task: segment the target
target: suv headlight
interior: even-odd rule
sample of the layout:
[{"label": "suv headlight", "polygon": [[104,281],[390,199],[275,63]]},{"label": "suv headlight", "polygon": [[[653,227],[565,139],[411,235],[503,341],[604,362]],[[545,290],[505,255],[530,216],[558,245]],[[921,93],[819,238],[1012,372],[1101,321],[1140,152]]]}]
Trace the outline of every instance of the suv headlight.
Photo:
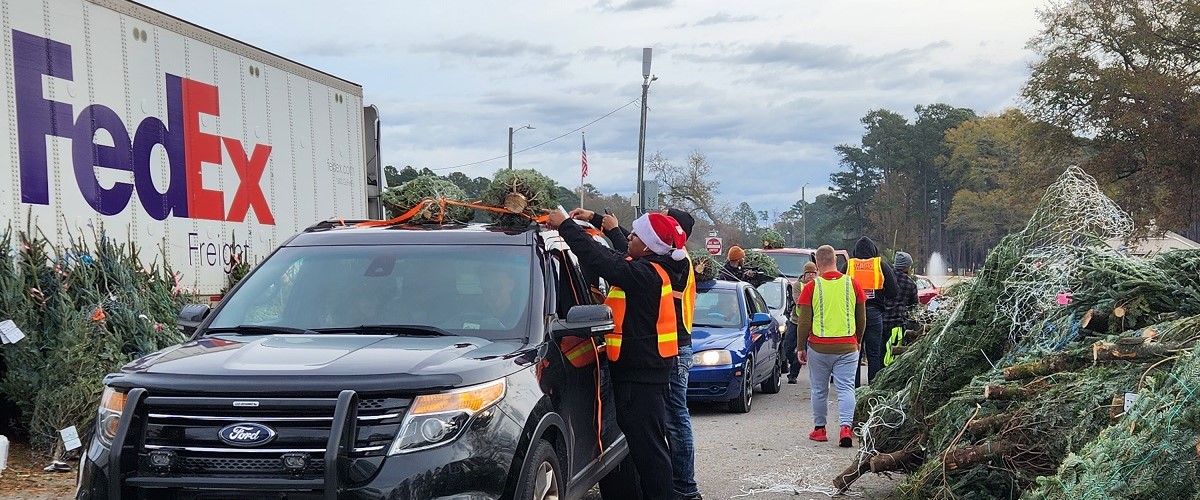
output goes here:
[{"label": "suv headlight", "polygon": [[505,396],[506,388],[505,378],[470,387],[442,393],[418,396],[414,401],[389,452],[389,455],[411,452],[430,448],[449,443],[458,437],[476,414],[500,401]]},{"label": "suv headlight", "polygon": [[721,350],[709,350],[698,352],[693,354],[693,366],[709,366],[732,365],[732,357],[729,350]]},{"label": "suv headlight", "polygon": [[106,446],[111,446],[114,437],[121,420],[123,410],[126,400],[126,394],[115,390],[110,387],[105,387],[100,402],[97,419],[97,436],[101,442]]}]

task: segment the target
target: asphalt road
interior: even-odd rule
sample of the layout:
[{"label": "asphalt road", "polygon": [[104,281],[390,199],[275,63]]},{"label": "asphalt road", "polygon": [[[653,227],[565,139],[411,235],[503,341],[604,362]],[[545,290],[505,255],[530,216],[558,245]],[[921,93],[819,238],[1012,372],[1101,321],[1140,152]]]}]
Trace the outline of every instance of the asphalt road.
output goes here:
[{"label": "asphalt road", "polygon": [[[849,466],[859,444],[857,437],[853,448],[840,448],[835,439],[823,443],[811,441],[806,437],[812,429],[812,414],[807,370],[802,370],[797,385],[785,384],[779,394],[755,393],[751,411],[745,414],[728,413],[724,404],[696,404],[691,406],[696,447],[697,478],[703,498],[711,500],[739,498],[770,500],[777,499],[820,499],[833,498],[832,478]],[[856,481],[842,497],[874,499],[895,498],[898,479],[890,479],[868,473]],[[831,422],[836,422],[836,403],[832,394],[828,414]],[[601,497],[594,490],[586,499],[597,500]]]}]

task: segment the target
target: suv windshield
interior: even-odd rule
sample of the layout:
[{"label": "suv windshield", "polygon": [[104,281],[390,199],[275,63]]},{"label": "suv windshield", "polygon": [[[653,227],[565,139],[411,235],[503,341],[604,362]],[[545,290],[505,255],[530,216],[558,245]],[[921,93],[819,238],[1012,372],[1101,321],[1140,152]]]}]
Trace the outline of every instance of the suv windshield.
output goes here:
[{"label": "suv windshield", "polygon": [[757,289],[770,309],[781,309],[784,304],[784,286],[778,281],[774,280],[760,285]]},{"label": "suv windshield", "polygon": [[531,310],[531,253],[527,247],[503,246],[472,247],[445,245],[409,245],[401,246],[321,246],[281,248],[255,270],[217,312],[208,328],[234,329],[244,325],[283,327],[343,333],[360,329],[369,334],[387,332],[371,325],[414,325],[434,327],[451,334],[469,335],[492,339],[525,337]]}]

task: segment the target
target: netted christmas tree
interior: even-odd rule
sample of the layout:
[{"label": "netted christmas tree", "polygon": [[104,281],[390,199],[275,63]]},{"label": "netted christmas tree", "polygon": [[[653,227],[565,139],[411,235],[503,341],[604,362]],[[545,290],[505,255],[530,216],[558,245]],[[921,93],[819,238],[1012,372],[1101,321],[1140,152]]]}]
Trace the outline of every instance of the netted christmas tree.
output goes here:
[{"label": "netted christmas tree", "polygon": [[715,279],[721,267],[721,265],[714,256],[704,249],[694,249],[689,251],[689,257],[692,262],[697,281],[707,281]]},{"label": "netted christmas tree", "polygon": [[785,247],[785,241],[783,237],[778,231],[772,229],[767,231],[762,235],[764,249],[780,249]]},{"label": "netted christmas tree", "polygon": [[50,451],[58,440],[58,430],[74,425],[84,437],[90,434],[104,375],[118,370],[123,364],[184,340],[174,324],[182,305],[195,299],[179,286],[171,270],[153,263],[145,266],[134,244],[119,244],[99,233],[90,245],[78,239],[68,248],[51,248],[44,239],[6,230],[0,237],[0,317],[11,320],[27,335],[22,341],[0,347],[6,369],[0,380],[0,390],[21,410],[20,422],[35,449]]},{"label": "netted christmas tree", "polygon": [[745,268],[754,269],[770,277],[782,276],[775,259],[757,250],[746,250],[743,266]]},{"label": "netted christmas tree", "polygon": [[514,170],[501,170],[496,173],[492,182],[483,194],[482,201],[485,205],[504,208],[505,212],[491,212],[492,219],[497,225],[505,227],[523,227],[528,225],[532,219],[541,216],[544,209],[557,209],[558,202],[555,194],[557,185],[555,181],[532,169],[516,169]]},{"label": "netted christmas tree", "polygon": [[460,205],[441,203],[445,200],[462,203],[468,202],[465,192],[451,181],[431,174],[425,174],[417,177],[396,187],[390,187],[381,194],[380,198],[389,211],[389,215],[393,217],[406,213],[416,207],[421,207],[409,221],[416,224],[436,222],[469,222],[475,213],[472,208]]},{"label": "netted christmas tree", "polygon": [[1145,259],[1123,255],[1104,242],[1128,238],[1133,226],[1128,216],[1101,192],[1093,179],[1072,166],[1047,191],[1025,230],[1006,237],[989,255],[983,271],[961,291],[953,306],[937,318],[933,326],[858,394],[857,422],[862,448],[849,468],[833,480],[837,488],[845,488],[861,473],[903,471],[912,473],[899,490],[907,498],[1009,498],[1025,494],[1037,484],[1054,485],[1064,459],[1129,422],[1115,397],[1148,389],[1143,380],[1167,369],[1196,343],[1200,299],[1197,274],[1200,252],[1176,251]]}]

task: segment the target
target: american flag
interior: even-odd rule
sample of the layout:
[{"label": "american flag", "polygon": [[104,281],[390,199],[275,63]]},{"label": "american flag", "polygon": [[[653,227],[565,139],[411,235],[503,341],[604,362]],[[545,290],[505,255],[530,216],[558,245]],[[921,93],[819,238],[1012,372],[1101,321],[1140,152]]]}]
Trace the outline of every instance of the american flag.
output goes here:
[{"label": "american flag", "polygon": [[585,178],[588,174],[588,164],[586,148],[586,140],[584,137],[582,144],[581,174],[581,178]]}]

